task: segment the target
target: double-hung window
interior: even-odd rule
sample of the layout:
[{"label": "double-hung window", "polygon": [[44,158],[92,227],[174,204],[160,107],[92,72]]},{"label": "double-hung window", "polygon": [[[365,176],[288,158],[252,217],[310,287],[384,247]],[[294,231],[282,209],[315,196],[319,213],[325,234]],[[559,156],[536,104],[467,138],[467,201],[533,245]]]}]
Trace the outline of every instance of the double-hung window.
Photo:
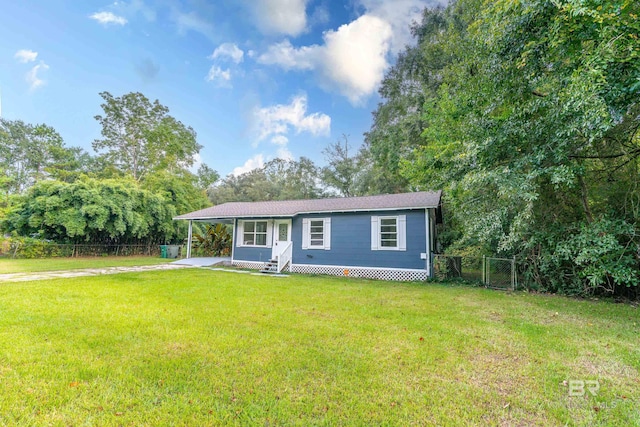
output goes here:
[{"label": "double-hung window", "polygon": [[331,242],[331,218],[303,218],[303,234],[302,249],[320,249],[329,250]]},{"label": "double-hung window", "polygon": [[380,248],[398,248],[398,217],[380,217]]},{"label": "double-hung window", "polygon": [[243,229],[242,238],[243,246],[267,246],[267,221],[242,221]]},{"label": "double-hung window", "polygon": [[406,215],[399,215],[395,216],[371,216],[371,250],[395,250],[406,251]]}]

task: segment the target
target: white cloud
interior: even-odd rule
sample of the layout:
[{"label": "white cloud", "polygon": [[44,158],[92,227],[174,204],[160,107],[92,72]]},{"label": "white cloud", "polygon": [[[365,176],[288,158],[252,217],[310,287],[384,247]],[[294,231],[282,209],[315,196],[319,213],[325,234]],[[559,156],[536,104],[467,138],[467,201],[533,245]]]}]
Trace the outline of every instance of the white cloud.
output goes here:
[{"label": "white cloud", "polygon": [[314,69],[319,73],[325,86],[335,88],[354,104],[358,104],[365,98],[373,93],[382,79],[388,64],[386,59],[392,34],[391,26],[380,18],[369,15],[363,15],[351,23],[343,25],[337,29],[325,32],[323,45],[315,45],[296,48],[287,40],[271,46],[258,58],[258,62],[278,65],[285,69],[309,70]]},{"label": "white cloud", "polygon": [[225,57],[230,59],[237,64],[243,61],[244,52],[235,44],[233,43],[223,43],[216,48],[213,53],[210,57],[210,59],[225,58]]},{"label": "white cloud", "polygon": [[322,66],[322,74],[344,94],[353,104],[357,104],[364,98],[372,94],[377,88],[383,77],[388,64],[386,57],[392,32],[390,25],[382,19],[368,15],[364,15],[349,24],[343,25],[336,31],[327,32],[324,36],[325,44]]},{"label": "white cloud", "polygon": [[207,81],[216,83],[222,86],[226,86],[230,85],[231,73],[229,69],[224,70],[218,66],[214,65],[210,69],[205,79]]},{"label": "white cloud", "polygon": [[284,146],[288,144],[289,140],[286,136],[279,134],[277,135],[276,135],[271,138],[271,142],[274,144]]},{"label": "white cloud", "polygon": [[247,3],[253,11],[256,25],[265,33],[295,36],[299,35],[307,29],[307,24],[306,5],[309,0],[247,0]]},{"label": "white cloud", "polygon": [[101,24],[106,25],[114,24],[123,26],[128,22],[126,18],[116,15],[111,12],[106,12],[97,12],[89,16],[90,19],[94,19]]},{"label": "white cloud", "polygon": [[259,141],[272,137],[271,141],[277,144],[281,144],[285,140],[277,136],[282,136],[286,138],[286,134],[293,130],[297,134],[303,132],[307,132],[313,135],[328,135],[330,131],[331,119],[328,115],[321,113],[317,113],[307,114],[307,97],[303,94],[293,98],[290,104],[280,104],[268,107],[254,109],[254,117],[256,124]]},{"label": "white cloud", "polygon": [[367,14],[380,18],[389,24],[392,29],[392,35],[390,43],[390,50],[395,53],[400,51],[413,41],[410,30],[410,26],[414,21],[420,23],[422,12],[426,6],[432,7],[438,5],[446,6],[448,0],[358,0],[358,2],[367,12]]},{"label": "white cloud", "polygon": [[296,48],[291,44],[289,40],[285,40],[281,42],[274,44],[268,47],[267,51],[258,57],[258,62],[269,65],[277,65],[287,70],[293,69],[302,70],[310,70],[315,68],[321,61],[322,47],[315,45]]},{"label": "white cloud", "polygon": [[236,167],[232,170],[231,175],[238,176],[244,173],[250,172],[252,170],[262,168],[264,165],[264,158],[262,154],[259,154],[249,159],[241,166]]},{"label": "white cloud", "polygon": [[23,50],[18,50],[14,56],[18,61],[22,63],[26,63],[35,61],[38,55],[38,53],[34,51],[26,49],[21,49]]},{"label": "white cloud", "polygon": [[36,65],[26,74],[25,79],[29,85],[29,89],[32,91],[44,85],[45,81],[40,78],[39,73],[43,72],[49,69],[48,65],[42,61],[37,65]]}]

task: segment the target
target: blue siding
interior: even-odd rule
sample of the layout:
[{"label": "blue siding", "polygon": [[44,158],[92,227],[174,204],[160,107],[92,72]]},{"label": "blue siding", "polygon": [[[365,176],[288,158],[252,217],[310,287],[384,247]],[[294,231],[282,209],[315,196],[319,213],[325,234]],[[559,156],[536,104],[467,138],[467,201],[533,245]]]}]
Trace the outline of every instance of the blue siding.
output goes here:
[{"label": "blue siding", "polygon": [[271,257],[272,253],[272,248],[268,247],[263,248],[249,247],[234,247],[234,260],[249,261],[255,261],[264,262],[268,261]]},{"label": "blue siding", "polygon": [[[420,259],[420,254],[426,252],[425,210],[404,210],[399,211],[343,213],[301,215],[293,218],[292,225],[293,255],[293,264],[300,264],[376,267],[426,269],[426,260]],[[406,215],[406,251],[371,250],[371,215],[401,215]],[[302,218],[324,218],[331,217],[331,250],[314,249],[302,250],[301,246],[302,238]]]},{"label": "blue siding", "polygon": [[[234,239],[233,260],[266,262],[271,258],[272,252],[272,247],[240,247],[236,246],[236,240],[240,238],[238,231],[239,225],[239,220],[236,223],[236,228],[234,231]],[[250,218],[243,218],[243,220],[254,220]],[[265,220],[265,218],[256,218],[256,220]]]}]

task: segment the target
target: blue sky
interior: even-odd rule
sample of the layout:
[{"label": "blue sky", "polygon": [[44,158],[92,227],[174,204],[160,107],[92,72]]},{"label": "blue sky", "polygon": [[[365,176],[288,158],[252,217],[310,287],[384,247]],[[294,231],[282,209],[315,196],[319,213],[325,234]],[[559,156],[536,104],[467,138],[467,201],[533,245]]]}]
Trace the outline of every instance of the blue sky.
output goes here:
[{"label": "blue sky", "polygon": [[170,114],[195,130],[202,146],[200,160],[224,175],[250,170],[275,157],[291,158],[308,157],[321,166],[324,162],[323,149],[346,133],[352,146],[359,146],[371,124],[371,115],[380,99],[376,92],[383,75],[403,46],[411,41],[409,25],[432,0],[239,0],[199,1],[137,0],[121,1],[4,1],[0,18],[0,88],[2,96],[2,118],[52,125],[70,146],[80,146],[92,153],[91,142],[100,137],[100,128],[94,116],[101,113],[99,92],[107,91],[116,97],[137,90],[169,107]]}]

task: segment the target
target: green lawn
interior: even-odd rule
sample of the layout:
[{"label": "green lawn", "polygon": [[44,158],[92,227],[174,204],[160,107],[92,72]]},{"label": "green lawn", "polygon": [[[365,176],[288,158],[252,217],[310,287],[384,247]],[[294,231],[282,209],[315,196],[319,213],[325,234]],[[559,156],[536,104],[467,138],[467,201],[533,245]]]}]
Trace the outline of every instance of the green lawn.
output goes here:
[{"label": "green lawn", "polygon": [[[355,279],[296,276],[282,278],[196,269],[0,284],[0,425],[379,425],[640,425],[640,314],[634,306],[455,286],[380,282]],[[595,396],[571,397],[564,380],[597,380],[600,384]]]},{"label": "green lawn", "polygon": [[96,257],[62,258],[30,259],[20,259],[0,258],[0,274],[30,272],[55,271],[88,268],[97,268],[123,266],[133,266],[152,265],[175,261],[175,259],[165,259],[157,257],[145,256],[111,256],[109,257]]}]

